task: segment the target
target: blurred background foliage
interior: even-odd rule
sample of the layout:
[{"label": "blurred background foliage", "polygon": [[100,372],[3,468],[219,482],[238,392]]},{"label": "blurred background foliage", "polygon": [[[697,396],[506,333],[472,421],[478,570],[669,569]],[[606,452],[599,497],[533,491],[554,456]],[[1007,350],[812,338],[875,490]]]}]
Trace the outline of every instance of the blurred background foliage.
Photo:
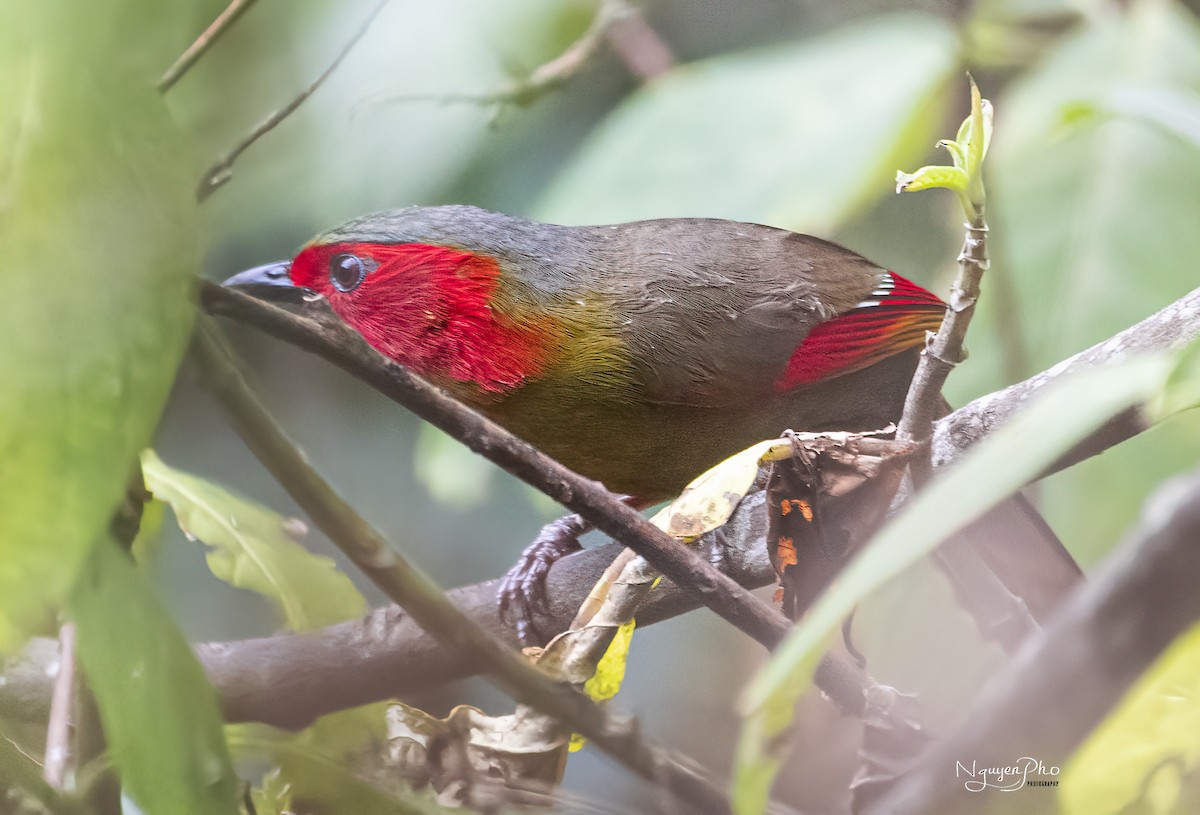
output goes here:
[{"label": "blurred background foliage", "polygon": [[[966,363],[951,377],[949,397],[956,405],[1030,375],[1142,318],[1195,287],[1199,241],[1200,139],[1163,122],[1200,110],[1200,32],[1196,4],[1157,0],[980,0],[976,2],[648,0],[641,8],[679,64],[644,86],[604,47],[568,83],[518,105],[472,104],[449,97],[493,92],[558,55],[589,27],[597,6],[588,0],[393,0],[335,74],[297,113],[241,156],[231,181],[199,208],[208,242],[203,271],[212,278],[292,254],[309,236],[363,211],[414,204],[465,203],[569,224],[679,215],[716,216],[766,223],[832,238],[945,295],[962,233],[952,195],[892,195],[893,173],[935,160],[933,141],[952,132],[966,110],[964,71],[970,70],[997,109],[989,182],[993,262]],[[327,477],[400,548],[448,587],[499,576],[557,508],[340,372],[252,331],[230,327],[269,404]],[[193,175],[317,75],[341,48],[375,0],[259,2],[166,97],[168,106],[197,152],[181,160]],[[723,772],[738,722],[731,701],[764,654],[710,614],[696,614],[638,631],[621,704],[641,717],[647,731]],[[880,680],[930,699],[933,730],[950,724],[998,658],[955,607],[939,573],[922,567],[890,585],[857,613],[856,640]],[[1198,460],[1200,418],[1187,415],[1038,485],[1040,505],[1071,551],[1086,565],[1103,556],[1132,522],[1148,490]],[[164,462],[291,516],[299,512],[238,441],[186,366],[166,407],[155,445]],[[214,640],[268,634],[284,624],[268,602],[212,577],[200,548],[168,522],[151,572],[176,618],[191,639]],[[816,812],[843,805],[854,762],[857,728],[814,698],[801,714],[797,759],[781,781],[783,798]],[[113,62],[150,81],[224,8],[224,0],[195,0],[121,23],[127,50],[108,40]],[[652,802],[652,793],[585,749],[570,762],[566,784],[576,792],[632,809]],[[437,713],[465,700],[503,711],[508,703],[482,683],[471,680],[412,701]],[[49,296],[20,323],[5,310],[5,323],[28,336],[52,336],[43,326],[72,317]],[[7,131],[0,142],[0,217],[5,218],[15,146]],[[90,157],[117,172],[133,172],[152,156],[139,152]],[[195,229],[177,217],[173,258],[191,264]],[[13,376],[5,367],[0,421],[17,412]],[[345,567],[345,560],[313,532],[305,542]],[[55,261],[102,280],[100,267]],[[100,11],[65,26],[102,26]],[[1136,794],[1136,779],[1113,793],[1115,801]],[[348,569],[371,604],[382,598]],[[84,117],[74,139],[101,127]],[[1132,113],[1119,100],[1150,100]],[[5,91],[21,78],[5,67]]]}]

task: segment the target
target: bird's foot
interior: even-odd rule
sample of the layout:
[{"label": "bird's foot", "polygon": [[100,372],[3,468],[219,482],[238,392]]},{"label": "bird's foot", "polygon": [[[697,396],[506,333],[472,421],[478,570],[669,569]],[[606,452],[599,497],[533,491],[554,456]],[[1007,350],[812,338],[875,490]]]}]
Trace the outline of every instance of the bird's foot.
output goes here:
[{"label": "bird's foot", "polygon": [[572,514],[560,518],[544,526],[535,539],[523,552],[517,562],[505,575],[498,590],[498,609],[501,621],[514,627],[522,642],[539,645],[544,642],[543,633],[537,630],[533,612],[545,606],[548,600],[546,593],[546,579],[552,565],[565,556],[582,549],[578,538],[590,529],[590,525],[578,515]]}]

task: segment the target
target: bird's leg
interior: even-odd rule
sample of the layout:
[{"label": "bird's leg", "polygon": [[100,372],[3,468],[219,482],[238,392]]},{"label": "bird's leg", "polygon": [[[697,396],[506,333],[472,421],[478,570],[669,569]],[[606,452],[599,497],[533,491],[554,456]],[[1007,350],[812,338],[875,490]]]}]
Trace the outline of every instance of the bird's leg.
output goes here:
[{"label": "bird's leg", "polygon": [[[531,544],[525,548],[518,560],[505,575],[498,590],[497,601],[500,618],[504,623],[512,625],[523,642],[540,645],[545,639],[543,632],[537,631],[533,613],[547,603],[546,580],[551,567],[560,559],[581,549],[579,538],[592,529],[592,525],[577,514],[568,514],[545,525]],[[623,502],[636,506],[641,503],[629,496],[620,496]]]},{"label": "bird's leg", "polygon": [[582,549],[578,538],[590,530],[591,525],[577,514],[569,514],[546,524],[531,544],[526,547],[517,561],[504,576],[498,591],[498,610],[502,621],[513,626],[522,642],[542,641],[541,631],[537,631],[533,616],[534,610],[547,602],[546,589],[546,578],[552,565],[560,559]]}]

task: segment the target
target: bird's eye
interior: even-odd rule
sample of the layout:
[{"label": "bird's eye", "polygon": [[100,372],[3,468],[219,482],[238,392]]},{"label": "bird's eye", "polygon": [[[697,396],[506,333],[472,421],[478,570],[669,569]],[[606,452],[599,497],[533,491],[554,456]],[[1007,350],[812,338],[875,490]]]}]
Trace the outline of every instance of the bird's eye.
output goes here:
[{"label": "bird's eye", "polygon": [[338,253],[331,258],[329,264],[329,276],[334,287],[343,292],[350,292],[359,286],[365,277],[366,269],[364,262],[357,256],[347,253]]}]

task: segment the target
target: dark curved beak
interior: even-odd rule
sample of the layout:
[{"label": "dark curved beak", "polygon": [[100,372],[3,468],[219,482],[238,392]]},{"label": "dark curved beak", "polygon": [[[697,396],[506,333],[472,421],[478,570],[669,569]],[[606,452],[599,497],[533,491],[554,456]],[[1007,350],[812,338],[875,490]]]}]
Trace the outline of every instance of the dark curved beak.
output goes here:
[{"label": "dark curved beak", "polygon": [[262,285],[281,287],[294,287],[290,277],[290,261],[281,261],[260,266],[239,273],[223,281],[222,286],[239,286]]}]

